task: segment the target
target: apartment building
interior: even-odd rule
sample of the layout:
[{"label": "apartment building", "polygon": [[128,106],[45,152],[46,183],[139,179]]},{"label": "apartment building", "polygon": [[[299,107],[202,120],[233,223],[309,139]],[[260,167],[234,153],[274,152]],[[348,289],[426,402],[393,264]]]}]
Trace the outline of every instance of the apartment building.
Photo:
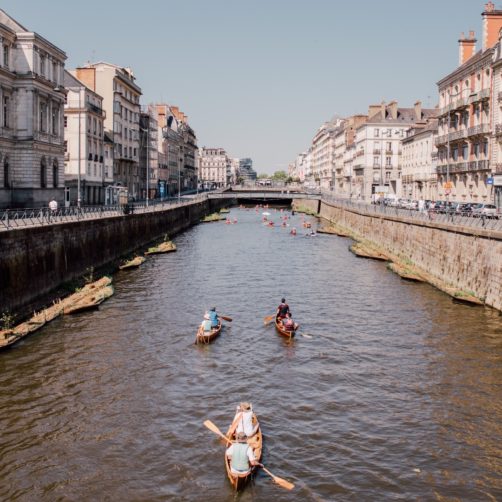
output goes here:
[{"label": "apartment building", "polygon": [[90,89],[69,72],[64,71],[64,85],[67,92],[64,108],[65,158],[65,205],[94,205],[104,203],[106,186],[111,185],[113,181],[112,173],[106,171],[104,167],[104,123],[105,113],[103,109],[103,98],[98,94]]},{"label": "apartment building", "polygon": [[156,110],[153,105],[143,106],[140,116],[140,150],[139,159],[140,179],[141,187],[140,191],[142,199],[154,199],[160,196],[159,183],[159,152],[158,129],[158,123]]},{"label": "apartment building", "polygon": [[129,196],[135,199],[140,198],[145,185],[140,179],[139,158],[139,147],[140,97],[142,93],[141,89],[136,83],[136,79],[131,69],[104,62],[96,62],[76,69],[73,74],[90,89],[103,97],[103,107],[106,113],[104,121],[105,131],[113,138],[114,150],[113,164],[114,168],[113,176],[115,184],[127,187]]},{"label": "apartment building", "polygon": [[406,136],[402,141],[402,197],[414,200],[438,200],[437,174],[437,163],[438,157],[437,148],[435,144],[438,130],[438,119],[432,119],[426,124],[415,125],[407,131]]},{"label": "apartment building", "polygon": [[63,203],[64,193],[64,129],[63,124],[65,95],[63,85],[66,53],[37,33],[27,29],[1,9],[0,12],[0,184],[0,207],[31,207],[46,206],[53,196],[59,203]]},{"label": "apartment building", "polygon": [[413,108],[401,108],[395,100],[387,104],[383,102],[379,105],[370,105],[367,120],[357,128],[355,140],[355,155],[352,162],[352,175],[355,186],[354,191],[360,199],[368,202],[378,195],[393,194],[401,197],[401,140],[405,138],[406,131],[416,123],[425,123],[436,114],[436,109],[423,109],[420,102],[416,102]]},{"label": "apartment building", "polygon": [[223,148],[208,148],[204,147],[199,150],[199,167],[198,172],[200,181],[204,188],[209,187],[225,187],[230,183],[231,165],[231,161],[226,152]]},{"label": "apartment building", "polygon": [[[501,158],[500,103],[497,91],[500,85],[500,61],[495,58],[499,45],[499,34],[502,27],[502,11],[495,9],[495,5],[491,1],[486,4],[482,14],[483,22],[482,48],[476,53],[476,39],[473,31],[466,37],[462,34],[459,40],[459,67],[437,82],[439,94],[439,124],[436,142],[439,156],[437,171],[438,177],[438,198],[466,202],[490,202],[494,201],[493,175]],[[495,160],[492,166],[492,152]],[[494,139],[491,132],[495,132]]]}]

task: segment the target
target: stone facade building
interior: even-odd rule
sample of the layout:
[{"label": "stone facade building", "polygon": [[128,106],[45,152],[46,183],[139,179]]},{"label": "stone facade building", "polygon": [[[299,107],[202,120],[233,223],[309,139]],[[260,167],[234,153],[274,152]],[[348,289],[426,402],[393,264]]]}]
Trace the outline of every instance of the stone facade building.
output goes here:
[{"label": "stone facade building", "polygon": [[435,116],[436,110],[432,109],[423,109],[420,102],[415,103],[414,108],[401,108],[395,100],[387,104],[373,105],[369,107],[367,120],[357,128],[355,142],[355,157],[353,161],[353,176],[355,195],[368,203],[376,196],[382,196],[388,194],[401,195],[401,140],[405,137],[406,131],[416,123],[423,123]]},{"label": "stone facade building", "polygon": [[0,40],[1,44],[0,59],[0,207],[31,207],[46,206],[53,197],[62,205],[64,196],[64,152],[63,111],[65,95],[63,85],[63,76],[66,53],[38,34],[28,30],[0,9]]},{"label": "stone facade building", "polygon": [[205,189],[206,188],[217,187],[219,188],[227,186],[230,182],[231,166],[231,160],[223,148],[208,148],[204,147],[199,150],[199,178]]},{"label": "stone facade building", "polygon": [[104,169],[104,121],[103,98],[87,87],[69,72],[65,71],[64,84],[67,93],[64,110],[65,146],[65,185],[66,189],[65,204],[70,205],[92,205],[103,204],[105,200],[105,188],[113,183],[113,174]]},{"label": "stone facade building", "polygon": [[143,107],[140,117],[140,181],[141,185],[140,194],[141,199],[154,199],[160,197],[159,182],[159,154],[158,123],[156,110],[153,105]]},{"label": "stone facade building", "polygon": [[438,156],[435,144],[438,128],[438,123],[437,119],[433,119],[427,125],[418,125],[408,130],[405,137],[402,141],[402,197],[414,200],[438,200],[437,175],[436,173]]},{"label": "stone facade building", "polygon": [[141,88],[136,84],[134,75],[131,69],[104,62],[97,62],[76,69],[74,75],[89,88],[103,97],[103,105],[106,115],[104,122],[106,132],[113,138],[114,148],[114,171],[113,175],[115,184],[127,187],[129,197],[136,198],[141,198],[141,188],[146,185],[140,181],[139,158],[139,129]]},{"label": "stone facade building", "polygon": [[[439,154],[437,171],[438,177],[438,198],[466,202],[493,202],[492,174],[497,165],[497,159],[492,166],[492,153],[496,159],[500,158],[500,140],[502,134],[497,132],[497,124],[499,100],[491,80],[496,80],[492,66],[502,24],[502,10],[497,10],[491,1],[485,5],[485,10],[482,14],[483,22],[482,49],[475,53],[476,39],[472,30],[467,38],[462,34],[459,41],[459,67],[438,82],[439,100],[439,128],[436,143]],[[493,66],[498,69],[500,64],[496,60]],[[492,116],[495,115],[495,127],[492,126]],[[491,135],[495,131],[495,141]]]}]

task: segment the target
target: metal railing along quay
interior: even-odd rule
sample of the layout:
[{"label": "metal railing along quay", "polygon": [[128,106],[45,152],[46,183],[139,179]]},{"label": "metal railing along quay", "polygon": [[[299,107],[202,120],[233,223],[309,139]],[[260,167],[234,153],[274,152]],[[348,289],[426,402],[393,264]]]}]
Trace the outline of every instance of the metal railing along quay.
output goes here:
[{"label": "metal railing along quay", "polygon": [[420,210],[398,208],[391,206],[372,204],[333,196],[324,192],[320,201],[333,204],[369,216],[399,217],[412,219],[418,222],[429,222],[440,223],[462,227],[469,227],[473,229],[479,229],[497,231],[502,231],[502,219],[485,216],[480,216],[464,215],[451,212],[441,212],[433,209],[418,211]]},{"label": "metal railing along quay", "polygon": [[26,209],[9,209],[0,211],[0,231],[18,228],[34,227],[69,222],[107,218],[114,217],[120,217],[129,214],[154,212],[187,205],[202,201],[207,199],[206,193],[189,196],[175,197],[163,200],[150,200],[147,206],[145,201],[139,202],[132,202],[125,205],[113,205],[85,206],[79,207],[75,206],[58,208],[55,212],[51,210],[47,207]]}]

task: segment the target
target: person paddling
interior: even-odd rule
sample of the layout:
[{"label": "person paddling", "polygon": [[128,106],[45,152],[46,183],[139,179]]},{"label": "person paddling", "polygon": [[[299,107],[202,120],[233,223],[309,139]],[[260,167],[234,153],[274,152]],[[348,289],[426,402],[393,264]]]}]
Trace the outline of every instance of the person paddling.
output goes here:
[{"label": "person paddling", "polygon": [[242,432],[237,434],[236,438],[237,442],[232,444],[226,451],[226,455],[230,460],[230,469],[233,475],[244,475],[250,472],[252,466],[258,465],[252,448],[248,444],[246,435]]},{"label": "person paddling", "polygon": [[283,321],[283,325],[285,330],[290,331],[295,331],[295,324],[291,316],[291,314],[289,311],[286,315],[285,319]]},{"label": "person paddling", "polygon": [[290,311],[289,306],[286,302],[286,298],[282,298],[277,310],[277,315],[280,319],[284,319],[286,316]]},{"label": "person paddling", "polygon": [[219,317],[216,311],[216,307],[212,307],[209,312],[209,316],[211,321],[211,327],[214,328],[218,326],[219,322]]}]

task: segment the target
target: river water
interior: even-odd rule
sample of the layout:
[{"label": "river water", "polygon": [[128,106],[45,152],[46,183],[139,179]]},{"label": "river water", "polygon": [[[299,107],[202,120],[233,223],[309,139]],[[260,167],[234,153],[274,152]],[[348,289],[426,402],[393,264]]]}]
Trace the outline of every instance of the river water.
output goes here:
[{"label": "river water", "polygon": [[[349,240],[327,235],[305,237],[300,214],[288,221],[299,230],[296,237],[289,235],[290,228],[263,226],[260,212],[235,208],[230,215],[238,224],[212,223],[195,227],[175,238],[178,252],[149,258],[140,269],[115,274],[115,295],[94,312],[61,318],[0,355],[0,500],[221,501],[380,501],[397,500],[485,501],[502,500],[502,323],[496,311],[457,304],[428,285],[407,283],[386,269],[384,263],[356,258],[348,250]],[[264,432],[264,463],[273,473],[296,484],[292,493],[279,487],[262,471],[240,496],[234,494],[227,480],[223,462],[224,444],[202,424],[208,418],[224,431],[232,419],[235,405],[244,399],[252,402]],[[194,346],[195,332],[204,310],[214,305],[223,314],[233,318],[213,345]],[[291,343],[279,337],[272,326],[264,326],[263,317],[272,314],[284,294],[302,332]],[[276,224],[282,214],[269,209]]]}]

